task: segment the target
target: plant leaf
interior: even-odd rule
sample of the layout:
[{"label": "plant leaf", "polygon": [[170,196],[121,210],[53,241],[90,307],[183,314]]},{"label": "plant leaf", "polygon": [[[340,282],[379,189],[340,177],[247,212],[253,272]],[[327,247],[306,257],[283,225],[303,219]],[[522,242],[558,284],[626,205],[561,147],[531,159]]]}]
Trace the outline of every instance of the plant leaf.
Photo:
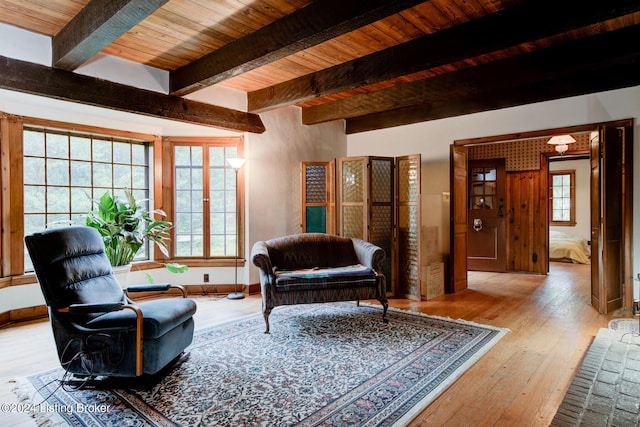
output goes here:
[{"label": "plant leaf", "polygon": [[173,273],[183,273],[187,271],[189,266],[176,263],[169,263],[165,265],[165,266],[167,270]]}]

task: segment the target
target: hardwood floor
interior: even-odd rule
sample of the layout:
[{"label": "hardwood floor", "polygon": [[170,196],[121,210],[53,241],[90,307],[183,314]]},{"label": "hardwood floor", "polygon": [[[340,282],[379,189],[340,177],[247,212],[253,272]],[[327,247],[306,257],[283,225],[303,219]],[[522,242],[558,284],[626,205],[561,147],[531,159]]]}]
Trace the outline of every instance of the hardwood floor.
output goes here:
[{"label": "hardwood floor", "polygon": [[[598,328],[606,327],[610,319],[621,315],[599,315],[589,304],[589,266],[554,263],[548,276],[526,274],[473,272],[469,274],[471,288],[457,294],[445,295],[429,301],[420,302],[398,299],[389,301],[392,307],[487,324],[510,329],[505,337],[412,422],[410,426],[547,426],[553,417]],[[58,366],[48,321],[37,321],[0,328],[0,404],[18,402],[12,390],[13,379]],[[197,296],[196,328],[200,328],[260,311],[261,303],[259,294],[244,299],[232,301],[220,296]],[[35,425],[25,414],[0,412],[3,427]]]}]

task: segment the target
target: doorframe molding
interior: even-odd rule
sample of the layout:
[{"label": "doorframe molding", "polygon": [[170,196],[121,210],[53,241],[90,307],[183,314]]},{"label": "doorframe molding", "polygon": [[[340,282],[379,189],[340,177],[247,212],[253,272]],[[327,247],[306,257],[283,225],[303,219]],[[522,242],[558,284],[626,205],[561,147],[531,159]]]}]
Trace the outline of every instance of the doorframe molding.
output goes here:
[{"label": "doorframe molding", "polygon": [[453,144],[457,146],[472,146],[477,144],[496,143],[505,143],[550,136],[550,135],[568,133],[578,133],[592,131],[596,129],[600,126],[605,126],[620,127],[633,126],[634,118],[603,122],[599,122],[587,124],[546,129],[489,136],[454,140]]},{"label": "doorframe molding", "polygon": [[[545,199],[548,204],[544,207],[546,212],[545,218],[545,224],[547,232],[545,235],[545,245],[547,249],[550,248],[549,229],[551,222],[549,216],[549,190],[550,186],[549,182],[550,162],[552,157],[558,157],[557,152],[547,152],[543,153],[540,153],[540,159],[541,171],[542,173],[540,182],[542,187],[545,188]],[[568,151],[563,154],[564,157],[580,157],[589,159],[590,154],[590,150],[575,150],[571,151]],[[546,263],[545,270],[548,274],[550,267],[549,250],[544,258]]]}]

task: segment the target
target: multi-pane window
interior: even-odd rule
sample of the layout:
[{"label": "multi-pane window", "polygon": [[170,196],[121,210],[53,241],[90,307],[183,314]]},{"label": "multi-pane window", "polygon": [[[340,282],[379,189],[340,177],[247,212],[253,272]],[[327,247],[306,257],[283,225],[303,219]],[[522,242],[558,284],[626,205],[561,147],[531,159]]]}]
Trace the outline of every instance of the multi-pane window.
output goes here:
[{"label": "multi-pane window", "polygon": [[497,205],[496,201],[497,195],[497,172],[496,168],[482,167],[472,169],[472,177],[470,182],[469,201],[469,209],[496,209]]},{"label": "multi-pane window", "polygon": [[235,257],[238,251],[236,236],[238,231],[237,226],[238,206],[236,182],[236,173],[226,160],[238,157],[238,145],[218,145],[214,144],[174,145],[174,202],[175,208],[174,249],[176,257]]},{"label": "multi-pane window", "polygon": [[[23,135],[24,189],[24,231],[25,235],[47,228],[64,225],[84,223],[86,215],[92,208],[92,199],[97,199],[106,191],[118,195],[124,196],[124,189],[130,189],[138,200],[146,200],[149,196],[149,144],[145,142],[102,136],[37,128],[24,127]],[[32,265],[27,253],[25,256],[25,271],[32,270]],[[140,258],[147,258],[146,251]]]},{"label": "multi-pane window", "polygon": [[571,226],[575,225],[575,171],[555,171],[549,173],[551,185],[550,192],[550,217],[551,225],[564,225]]}]

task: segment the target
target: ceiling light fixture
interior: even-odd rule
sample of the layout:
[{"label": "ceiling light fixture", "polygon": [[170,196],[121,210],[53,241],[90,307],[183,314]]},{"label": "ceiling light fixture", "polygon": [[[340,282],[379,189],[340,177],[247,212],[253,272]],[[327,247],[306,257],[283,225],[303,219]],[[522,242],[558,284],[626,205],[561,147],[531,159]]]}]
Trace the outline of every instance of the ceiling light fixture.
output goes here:
[{"label": "ceiling light fixture", "polygon": [[567,135],[560,135],[554,136],[549,139],[548,144],[554,146],[556,152],[558,152],[562,156],[568,149],[570,144],[577,142],[571,135],[565,134]]}]

